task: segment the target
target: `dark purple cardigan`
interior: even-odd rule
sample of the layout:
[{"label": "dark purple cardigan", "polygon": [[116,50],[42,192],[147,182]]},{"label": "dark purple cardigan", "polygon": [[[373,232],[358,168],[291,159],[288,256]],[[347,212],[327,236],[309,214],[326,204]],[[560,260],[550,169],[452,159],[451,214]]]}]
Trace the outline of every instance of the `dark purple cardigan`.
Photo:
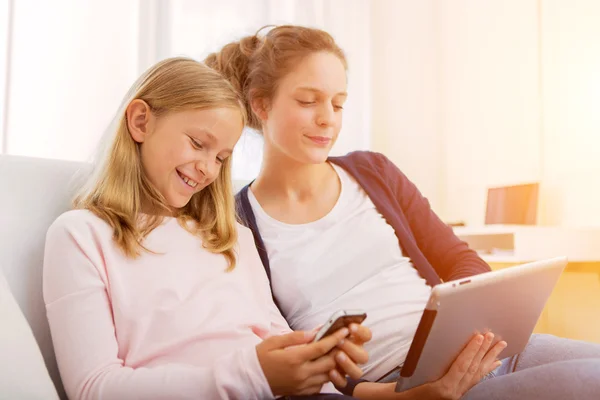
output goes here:
[{"label": "dark purple cardigan", "polygon": [[[383,154],[361,151],[357,151],[341,157],[331,157],[329,161],[340,166],[352,176],[368,195],[379,212],[394,229],[403,253],[409,258],[422,277],[432,286],[447,281],[470,276],[490,271],[489,267],[481,258],[453,233],[452,229],[442,222],[432,210],[428,201],[408,178],[387,158]],[[255,217],[248,199],[248,185],[236,195],[237,211],[242,223],[252,230],[256,246],[270,281],[270,266],[265,246],[257,226]]]}]

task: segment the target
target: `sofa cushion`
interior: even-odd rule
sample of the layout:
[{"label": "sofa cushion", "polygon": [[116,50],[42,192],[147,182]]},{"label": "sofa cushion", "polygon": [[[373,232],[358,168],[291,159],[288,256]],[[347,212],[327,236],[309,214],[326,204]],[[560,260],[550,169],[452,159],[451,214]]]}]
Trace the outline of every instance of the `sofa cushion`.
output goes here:
[{"label": "sofa cushion", "polygon": [[0,269],[0,326],[0,355],[0,392],[3,398],[10,399],[45,400],[58,399],[58,395],[47,370],[40,350],[29,326],[13,296]]},{"label": "sofa cushion", "polygon": [[47,368],[61,398],[66,398],[61,382],[54,354],[42,293],[42,273],[44,246],[47,229],[58,216],[70,208],[70,203],[77,181],[75,177],[89,169],[87,164],[63,161],[15,156],[1,155],[0,160],[0,222],[0,264],[13,296],[27,321],[42,353]]}]

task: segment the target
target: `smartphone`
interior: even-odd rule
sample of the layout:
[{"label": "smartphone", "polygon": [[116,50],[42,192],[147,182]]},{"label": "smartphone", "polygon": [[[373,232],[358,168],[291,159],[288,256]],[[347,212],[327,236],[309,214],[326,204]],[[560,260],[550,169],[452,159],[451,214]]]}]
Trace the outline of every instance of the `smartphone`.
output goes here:
[{"label": "smartphone", "polygon": [[335,332],[344,327],[348,326],[352,323],[360,324],[366,319],[367,315],[365,311],[361,310],[340,310],[333,314],[318,332],[312,342],[316,342],[325,337]]}]

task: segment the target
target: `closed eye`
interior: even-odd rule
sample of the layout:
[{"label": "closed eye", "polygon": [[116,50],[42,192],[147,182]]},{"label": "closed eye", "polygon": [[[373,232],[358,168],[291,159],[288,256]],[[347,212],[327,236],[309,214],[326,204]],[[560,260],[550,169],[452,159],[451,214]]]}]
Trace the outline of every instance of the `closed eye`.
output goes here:
[{"label": "closed eye", "polygon": [[302,105],[306,105],[304,106],[315,104],[315,102],[313,101],[304,101],[298,100],[298,104],[299,102]]},{"label": "closed eye", "polygon": [[194,148],[199,150],[203,149],[203,144],[193,138],[190,137],[190,142],[191,140],[192,145]]}]

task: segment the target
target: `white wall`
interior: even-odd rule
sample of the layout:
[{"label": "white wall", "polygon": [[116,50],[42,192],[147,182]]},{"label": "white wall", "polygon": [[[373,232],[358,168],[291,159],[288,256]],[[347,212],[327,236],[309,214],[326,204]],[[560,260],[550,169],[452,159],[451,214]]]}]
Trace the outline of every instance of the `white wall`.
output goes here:
[{"label": "white wall", "polygon": [[600,226],[600,3],[596,0],[543,0],[541,9],[542,15],[543,106],[544,112],[543,173],[543,189],[542,218],[548,223],[576,226]]},{"label": "white wall", "polygon": [[371,2],[372,62],[372,149],[384,153],[402,169],[430,201],[436,212],[442,209],[443,200],[440,183],[443,162],[442,139],[439,123],[439,92],[440,81],[438,16],[437,1],[433,0],[381,0]]},{"label": "white wall", "polygon": [[444,160],[441,166],[443,202],[441,213],[448,220],[462,220],[472,225],[484,224],[487,187],[540,180],[541,175],[540,140],[539,43],[537,17],[537,0],[504,0],[500,1],[454,0],[450,2],[438,2],[441,46],[440,62],[441,80],[440,96],[441,102],[440,128],[444,141]]},{"label": "white wall", "polygon": [[373,148],[386,154],[404,170],[430,199],[436,211],[447,221],[464,221],[471,225],[483,225],[487,187],[539,181],[541,185],[539,223],[545,225],[582,226],[600,226],[600,57],[600,2],[593,0],[507,0],[399,1],[385,0],[372,3],[373,93]]},{"label": "white wall", "polygon": [[483,224],[486,187],[519,183],[537,180],[541,183],[540,210],[537,222],[544,225],[579,226],[600,226],[600,47],[600,3],[594,0],[521,0],[482,2],[475,0],[456,0],[451,2],[440,2],[442,48],[442,106],[441,129],[446,142],[442,181],[444,197],[443,216],[450,220],[462,219],[473,225]]}]

